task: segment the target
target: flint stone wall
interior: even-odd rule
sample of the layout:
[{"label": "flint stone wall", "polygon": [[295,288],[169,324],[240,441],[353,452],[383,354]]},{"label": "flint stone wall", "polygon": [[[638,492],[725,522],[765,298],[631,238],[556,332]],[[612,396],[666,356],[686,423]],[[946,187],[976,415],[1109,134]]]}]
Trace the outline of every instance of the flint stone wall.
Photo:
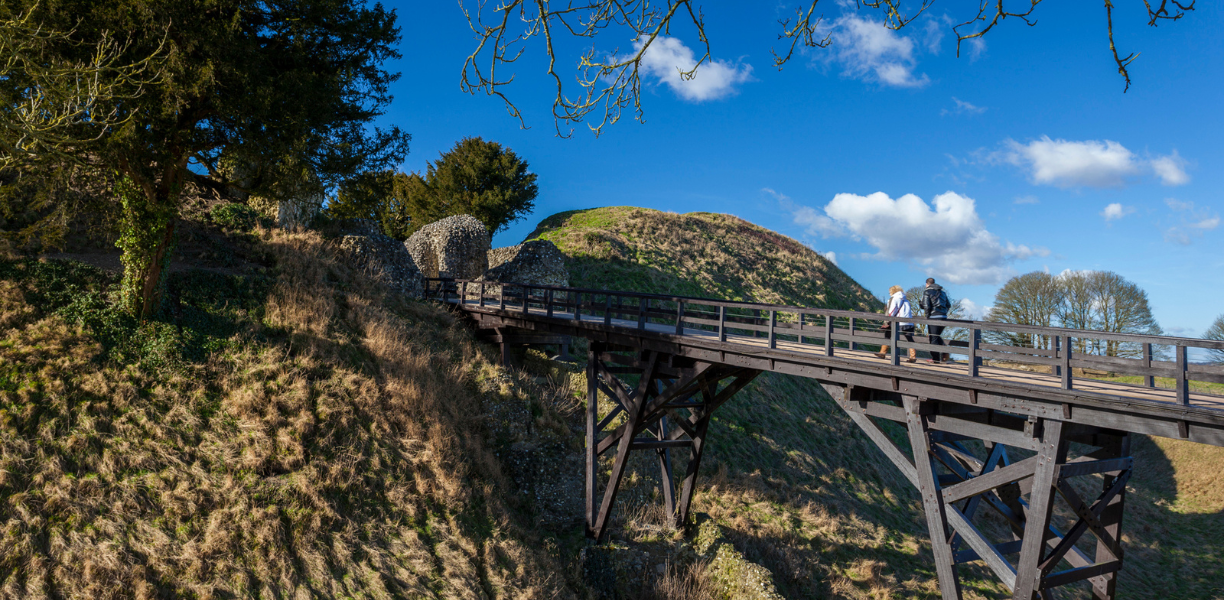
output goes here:
[{"label": "flint stone wall", "polygon": [[456,215],[432,223],[421,228],[403,244],[425,277],[448,277],[458,279],[477,279],[484,274],[488,266],[488,255],[491,245],[490,235],[480,221],[469,215]]},{"label": "flint stone wall", "polygon": [[385,282],[393,289],[414,296],[420,295],[423,289],[423,277],[413,258],[402,243],[381,233],[375,223],[361,219],[354,219],[344,228],[347,234],[340,239],[339,247],[354,266]]},{"label": "flint stone wall", "polygon": [[481,280],[504,283],[519,283],[565,287],[569,285],[568,272],[565,267],[564,256],[551,241],[534,240],[515,246],[493,249],[488,252],[489,270],[482,276]]}]

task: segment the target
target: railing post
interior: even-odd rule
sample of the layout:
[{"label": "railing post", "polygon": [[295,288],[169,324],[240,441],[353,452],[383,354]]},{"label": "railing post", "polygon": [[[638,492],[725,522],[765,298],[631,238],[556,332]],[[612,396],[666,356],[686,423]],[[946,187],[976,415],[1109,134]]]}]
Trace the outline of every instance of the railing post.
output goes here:
[{"label": "railing post", "polygon": [[1177,370],[1177,399],[1180,404],[1188,406],[1190,404],[1189,389],[1189,382],[1187,378],[1188,361],[1187,352],[1187,347],[1179,345],[1175,346]]},{"label": "railing post", "polygon": [[977,354],[981,340],[981,328],[973,327],[970,332],[968,363],[968,375],[971,377],[978,377],[979,373],[980,360]]},{"label": "railing post", "polygon": [[677,300],[677,320],[676,322],[675,333],[680,336],[683,332],[684,302],[682,300]]},{"label": "railing post", "polygon": [[800,312],[798,315],[798,325],[799,331],[798,338],[798,342],[801,346],[806,343],[806,338],[803,334],[805,323],[805,313]]},{"label": "railing post", "polygon": [[1066,335],[1061,335],[1056,338],[1058,347],[1058,354],[1061,359],[1061,375],[1062,389],[1069,390],[1073,388],[1072,379],[1072,370],[1070,364],[1071,351],[1070,336]]},{"label": "railing post", "polygon": [[649,307],[649,299],[643,296],[639,300],[638,323],[638,329],[643,331],[646,327],[647,319],[647,314]]},{"label": "railing post", "polygon": [[720,342],[725,342],[727,338],[726,329],[726,306],[719,306],[719,315],[718,336]]},{"label": "railing post", "polygon": [[499,310],[505,311],[505,292],[506,284],[502,283],[499,287]]},{"label": "railing post", "polygon": [[572,298],[573,306],[573,320],[578,321],[580,320],[581,293],[577,291],[570,292]]},{"label": "railing post", "polygon": [[899,346],[899,322],[893,322],[890,327],[891,351],[890,361],[893,366],[899,366],[901,353]]},{"label": "railing post", "polygon": [[768,348],[772,349],[776,349],[776,336],[775,332],[776,322],[776,310],[769,310]]},{"label": "railing post", "polygon": [[529,313],[530,287],[526,285],[520,285],[522,292],[522,312],[525,316]]},{"label": "railing post", "polygon": [[610,326],[612,318],[611,307],[611,296],[605,293],[604,314],[604,322],[605,326]]},{"label": "railing post", "polygon": [[1155,387],[1155,378],[1151,373],[1153,352],[1152,352],[1152,343],[1143,343],[1144,367],[1148,370],[1148,374],[1144,378],[1144,383],[1146,387],[1153,388]]},{"label": "railing post", "polygon": [[853,350],[857,350],[857,344],[854,340],[855,329],[856,325],[856,318],[850,316],[849,321],[849,334],[851,338],[849,344],[849,349],[853,351]]},{"label": "railing post", "polygon": [[442,285],[442,300],[444,304],[449,302],[449,287],[444,282]]},{"label": "railing post", "polygon": [[550,288],[545,290],[546,315],[550,318],[553,317],[553,298],[554,290]]},{"label": "railing post", "polygon": [[459,304],[462,306],[466,304],[467,288],[467,282],[466,280],[461,283],[461,292]]},{"label": "railing post", "polygon": [[834,356],[833,337],[833,320],[832,315],[825,315],[824,347],[826,356],[830,357]]}]

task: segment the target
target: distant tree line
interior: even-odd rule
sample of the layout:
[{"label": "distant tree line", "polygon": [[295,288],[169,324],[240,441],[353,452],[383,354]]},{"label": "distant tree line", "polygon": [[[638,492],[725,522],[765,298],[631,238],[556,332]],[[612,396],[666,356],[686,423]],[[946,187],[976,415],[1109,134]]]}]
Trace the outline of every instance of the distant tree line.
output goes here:
[{"label": "distant tree line", "polygon": [[[1158,335],[1163,332],[1153,316],[1146,292],[1137,285],[1116,273],[1107,271],[1069,271],[1057,276],[1042,272],[1032,272],[1012,278],[996,294],[993,306],[985,317],[987,321],[1110,332]],[[1142,349],[1138,344],[1084,337],[1073,340],[1075,352],[1110,356],[1133,357],[1141,355]],[[994,341],[1022,347],[1050,349],[1053,343],[1049,335],[1001,332],[986,332]]]}]

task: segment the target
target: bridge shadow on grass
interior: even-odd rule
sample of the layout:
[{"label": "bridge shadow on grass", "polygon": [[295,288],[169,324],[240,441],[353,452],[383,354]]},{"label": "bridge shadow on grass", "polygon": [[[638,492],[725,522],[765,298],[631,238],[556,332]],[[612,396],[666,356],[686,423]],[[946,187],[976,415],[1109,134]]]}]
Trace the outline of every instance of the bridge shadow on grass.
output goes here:
[{"label": "bridge shadow on grass", "polygon": [[[766,373],[715,415],[694,508],[718,520],[738,549],[773,572],[780,592],[788,598],[939,598],[935,570],[919,495],[813,380]],[[1119,598],[1175,598],[1218,600],[1224,597],[1224,482],[1224,449],[1138,435],[1135,444],[1136,470],[1129,487],[1123,528],[1126,563],[1120,577]],[[1008,598],[1008,592],[983,565],[959,566],[966,597]],[[1087,584],[1065,589],[1060,598],[1089,598]],[[899,427],[893,434],[904,438]]]}]

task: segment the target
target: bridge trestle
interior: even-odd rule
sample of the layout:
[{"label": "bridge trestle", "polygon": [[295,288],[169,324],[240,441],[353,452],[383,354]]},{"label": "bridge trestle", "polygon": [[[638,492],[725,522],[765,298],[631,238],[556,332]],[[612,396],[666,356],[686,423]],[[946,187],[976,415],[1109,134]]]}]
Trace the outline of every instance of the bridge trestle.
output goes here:
[{"label": "bridge trestle", "polygon": [[[1126,484],[1133,470],[1129,433],[927,399],[860,387],[824,384],[840,406],[920,492],[931,538],[941,593],[946,600],[963,598],[956,566],[981,561],[1012,591],[1015,600],[1052,599],[1058,587],[1088,579],[1095,599],[1114,599],[1117,572],[1122,566],[1121,530]],[[895,444],[878,420],[895,422],[906,429],[909,450]],[[1097,539],[1092,555],[1075,546],[1087,532]],[[1089,492],[1087,476],[1101,475],[1097,489]],[[1001,518],[986,526],[982,508]],[[1072,523],[1064,532],[1056,526],[1058,522]]]},{"label": "bridge trestle", "polygon": [[[588,355],[586,434],[586,536],[597,541],[605,539],[631,451],[653,451],[657,458],[666,513],[672,526],[682,525],[687,521],[712,414],[760,373],[756,370],[698,361],[654,351],[631,350],[626,354],[607,344],[592,341]],[[685,449],[690,452],[678,496],[674,478],[671,451]],[[614,449],[615,453],[611,470],[601,496],[598,489],[600,456]],[[613,407],[601,416],[599,397],[601,393],[612,401]],[[634,385],[626,385],[621,376],[637,377]]]}]

